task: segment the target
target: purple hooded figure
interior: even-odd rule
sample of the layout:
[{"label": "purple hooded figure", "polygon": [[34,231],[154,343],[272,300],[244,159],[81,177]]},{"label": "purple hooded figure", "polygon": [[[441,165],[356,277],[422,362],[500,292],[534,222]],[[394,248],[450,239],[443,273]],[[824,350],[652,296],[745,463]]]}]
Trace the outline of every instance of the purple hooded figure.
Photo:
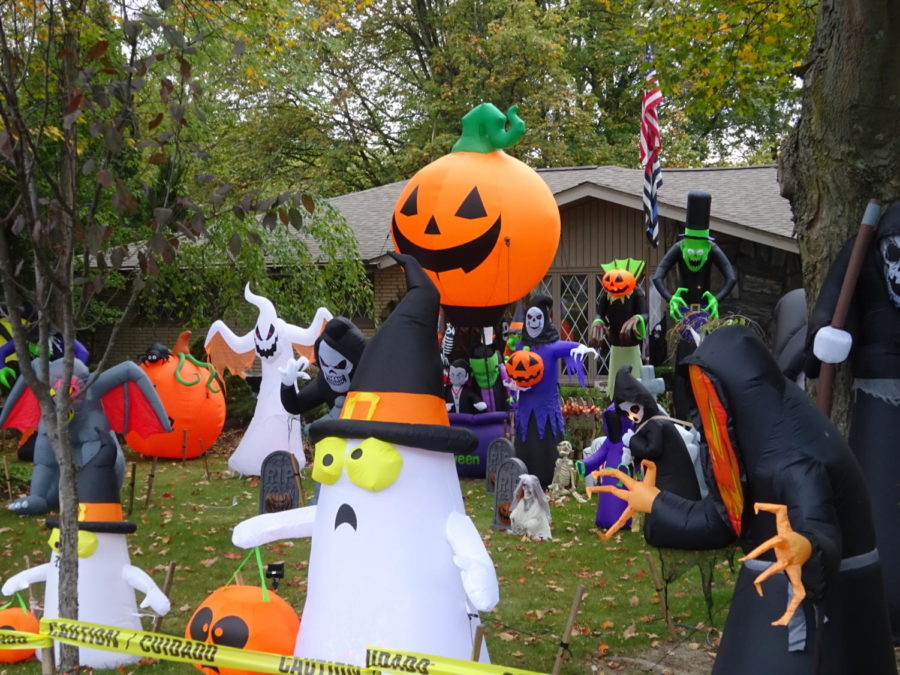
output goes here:
[{"label": "purple hooded figure", "polygon": [[556,446],[564,439],[564,422],[560,404],[558,383],[559,373],[558,360],[564,359],[569,373],[577,373],[580,385],[584,386],[584,369],[582,360],[587,353],[596,355],[596,351],[579,343],[560,340],[558,331],[551,321],[552,298],[541,294],[534,298],[526,311],[522,341],[517,349],[529,349],[541,356],[544,364],[543,377],[532,387],[521,390],[515,422],[515,455],[525,463],[530,474],[536,475],[544,489],[551,483],[557,455]]},{"label": "purple hooded figure", "polygon": [[[626,454],[623,435],[628,431],[633,429],[633,423],[618,411],[615,404],[611,404],[602,415],[603,424],[606,435],[597,450],[583,461],[577,461],[576,465],[579,475],[583,477],[602,468],[619,469],[630,476],[634,475],[631,469],[630,452]],[[600,493],[595,521],[598,528],[607,529],[617,521],[627,506],[626,502],[609,493]],[[621,487],[617,478],[610,476],[602,476],[599,485],[611,485]],[[624,526],[625,530],[630,528],[630,520]]]}]

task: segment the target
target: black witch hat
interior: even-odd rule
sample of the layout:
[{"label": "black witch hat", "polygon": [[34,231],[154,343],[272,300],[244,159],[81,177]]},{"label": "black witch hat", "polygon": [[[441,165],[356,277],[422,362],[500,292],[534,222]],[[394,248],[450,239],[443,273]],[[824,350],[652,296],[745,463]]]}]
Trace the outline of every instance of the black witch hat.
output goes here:
[{"label": "black witch hat", "polygon": [[310,437],[314,443],[326,437],[359,438],[374,437],[384,441],[438,452],[469,453],[477,446],[477,437],[470,430],[450,426],[443,394],[442,369],[435,330],[439,308],[439,293],[416,259],[408,255],[388,253],[406,270],[407,292],[396,308],[366,346],[347,395],[339,419],[321,419],[310,426]]}]

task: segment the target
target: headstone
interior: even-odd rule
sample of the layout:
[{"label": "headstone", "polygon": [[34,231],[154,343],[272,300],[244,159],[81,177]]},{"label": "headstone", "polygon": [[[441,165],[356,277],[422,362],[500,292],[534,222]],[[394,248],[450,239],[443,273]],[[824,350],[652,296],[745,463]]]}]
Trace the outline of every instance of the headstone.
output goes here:
[{"label": "headstone", "polygon": [[665,391],[665,384],[663,379],[655,376],[655,369],[653,365],[641,365],[640,382],[655,399]]},{"label": "headstone", "polygon": [[529,473],[523,461],[515,457],[510,457],[500,464],[496,477],[494,493],[494,518],[491,527],[498,530],[507,530],[510,526],[510,512],[516,486],[520,475]]},{"label": "headstone", "polygon": [[296,458],[292,453],[285,451],[274,451],[264,458],[260,472],[259,514],[286,510],[302,506],[299,465]]},{"label": "headstone", "polygon": [[486,453],[486,465],[485,482],[486,494],[490,495],[494,494],[497,472],[501,464],[507,459],[514,456],[515,450],[513,443],[508,439],[504,437],[498,437],[489,443]]}]

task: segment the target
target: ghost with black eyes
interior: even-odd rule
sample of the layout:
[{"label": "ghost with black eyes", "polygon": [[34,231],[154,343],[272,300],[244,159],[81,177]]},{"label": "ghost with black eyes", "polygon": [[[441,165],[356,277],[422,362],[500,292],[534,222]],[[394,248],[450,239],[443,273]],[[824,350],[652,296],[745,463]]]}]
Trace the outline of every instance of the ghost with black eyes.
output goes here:
[{"label": "ghost with black eyes", "polygon": [[205,345],[209,360],[220,373],[226,369],[243,378],[258,357],[261,368],[261,379],[254,414],[239,444],[227,462],[231,470],[244,475],[259,475],[262,462],[266,455],[279,449],[295,454],[301,468],[305,465],[299,417],[286,411],[281,403],[281,370],[291,361],[295,350],[305,359],[313,358],[313,345],[332,316],[326,308],[318,308],[309,327],[305,328],[288,323],[279,317],[272,302],[266,298],[251,293],[249,283],[245,286],[244,298],[259,309],[259,315],[253,330],[243,335],[237,335],[221,320],[214,321],[207,334]]}]

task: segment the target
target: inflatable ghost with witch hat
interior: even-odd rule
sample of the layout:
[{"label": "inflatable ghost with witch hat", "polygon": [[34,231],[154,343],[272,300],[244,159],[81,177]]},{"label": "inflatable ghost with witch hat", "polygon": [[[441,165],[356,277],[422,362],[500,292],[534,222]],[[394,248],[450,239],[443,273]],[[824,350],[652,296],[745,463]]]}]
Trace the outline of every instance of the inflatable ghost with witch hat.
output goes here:
[{"label": "inflatable ghost with witch hat", "polygon": [[259,475],[263,459],[272,452],[281,450],[290,452],[296,456],[301,467],[305,465],[299,417],[286,412],[281,403],[281,379],[279,369],[285,367],[292,358],[292,348],[306,359],[313,359],[313,345],[332,315],[327,309],[319,307],[309,328],[289,324],[279,317],[272,302],[266,298],[252,293],[248,282],[244,292],[245,299],[259,308],[259,314],[254,330],[239,337],[220,320],[214,321],[207,334],[205,344],[210,360],[217,372],[222,373],[225,368],[243,378],[258,356],[261,363],[262,376],[254,414],[238,446],[227,462],[231,470],[247,475]]},{"label": "inflatable ghost with witch hat", "polygon": [[[126,535],[136,531],[136,524],[124,520],[115,473],[116,449],[112,443],[104,443],[98,452],[78,473],[77,485],[79,497],[78,528],[78,619],[85,622],[137,630],[142,629],[134,590],[146,594],[140,608],[151,607],[158,615],[165,615],[170,610],[170,602],[148,574],[130,563]],[[52,619],[59,616],[58,596],[59,592],[59,534],[57,518],[50,518],[46,524],[52,528],[49,543],[51,549],[50,562],[19,572],[6,581],[2,587],[3,594],[10,595],[37,582],[45,582],[44,618]],[[92,668],[114,668],[139,661],[139,655],[80,647],[78,664]]]},{"label": "inflatable ghost with witch hat", "polygon": [[235,527],[233,543],[244,548],[296,536],[312,536],[307,595],[295,655],[353,665],[364,665],[367,646],[380,646],[469,660],[479,614],[496,606],[499,595],[494,566],[472,521],[465,514],[453,453],[469,453],[478,442],[469,430],[450,427],[441,388],[441,365],[435,337],[439,295],[419,264],[410,256],[390,254],[405,268],[408,290],[404,298],[366,347],[339,419],[318,420],[309,429],[317,448],[313,477],[322,483],[317,506],[257,516]]}]

